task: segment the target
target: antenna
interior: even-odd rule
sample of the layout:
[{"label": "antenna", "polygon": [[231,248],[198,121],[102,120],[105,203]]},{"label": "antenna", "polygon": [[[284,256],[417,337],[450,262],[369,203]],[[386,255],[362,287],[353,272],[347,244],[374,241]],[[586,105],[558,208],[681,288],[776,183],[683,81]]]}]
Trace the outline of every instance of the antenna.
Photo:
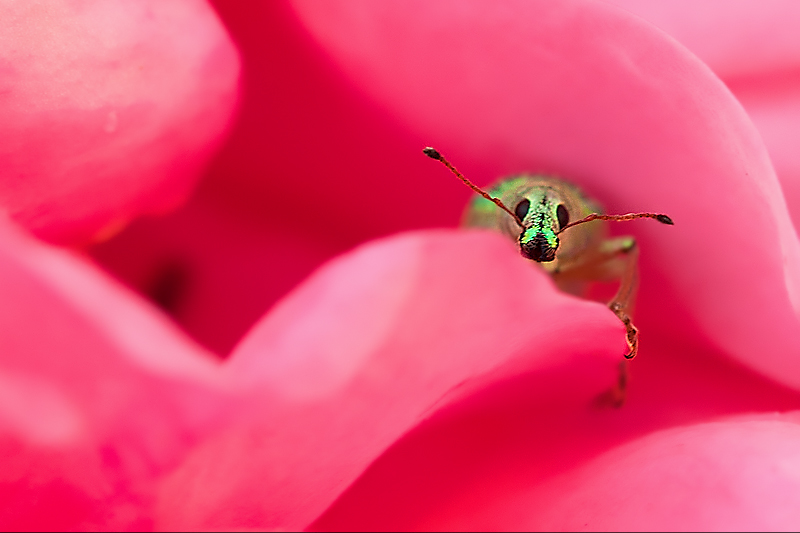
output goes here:
[{"label": "antenna", "polygon": [[[439,161],[476,193],[495,204],[509,214],[520,227],[525,229],[523,224],[519,217],[506,206],[500,199],[493,197],[465,177],[438,151],[430,146],[423,149],[423,153],[429,157]],[[579,220],[570,223],[561,228],[557,233],[558,235],[569,228],[588,222],[596,220],[625,221],[643,218],[651,218],[667,225],[675,225],[669,215],[645,212],[643,213],[631,213],[620,215],[606,215],[593,213]]]},{"label": "antenna", "polygon": [[493,197],[470,181],[465,177],[435,149],[431,147],[427,147],[422,150],[424,154],[431,158],[439,161],[469,187],[475,192],[479,194],[486,199],[492,202],[509,214],[520,227],[524,229],[523,223],[516,214],[509,209],[502,201],[497,198]]},{"label": "antenna", "polygon": [[664,214],[648,213],[632,213],[621,215],[605,215],[593,213],[580,220],[569,223],[560,229],[557,233],[558,234],[571,227],[595,220],[625,221],[643,218],[651,218],[667,225],[674,225],[674,223],[670,217]]}]

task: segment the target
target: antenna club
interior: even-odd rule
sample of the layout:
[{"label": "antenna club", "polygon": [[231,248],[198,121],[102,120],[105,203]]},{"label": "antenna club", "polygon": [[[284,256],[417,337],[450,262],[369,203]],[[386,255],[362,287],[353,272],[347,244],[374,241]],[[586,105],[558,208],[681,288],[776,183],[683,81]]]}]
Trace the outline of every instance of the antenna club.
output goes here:
[{"label": "antenna club", "polygon": [[439,161],[443,160],[441,155],[435,148],[431,147],[425,147],[422,152],[427,156],[435,160],[439,160]]},{"label": "antenna club", "polygon": [[672,219],[668,216],[663,214],[658,214],[660,215],[656,215],[656,220],[664,224],[670,225],[674,225],[674,223]]}]

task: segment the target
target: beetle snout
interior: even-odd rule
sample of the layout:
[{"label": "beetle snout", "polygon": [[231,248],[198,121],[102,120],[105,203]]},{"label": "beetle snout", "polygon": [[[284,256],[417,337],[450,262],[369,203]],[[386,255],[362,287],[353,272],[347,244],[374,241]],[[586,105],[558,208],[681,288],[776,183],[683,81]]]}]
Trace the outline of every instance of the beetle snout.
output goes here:
[{"label": "beetle snout", "polygon": [[521,244],[521,252],[524,257],[539,262],[550,262],[554,260],[558,246],[558,241],[556,240],[555,246],[551,246],[543,235],[536,235],[534,238],[527,242]]}]

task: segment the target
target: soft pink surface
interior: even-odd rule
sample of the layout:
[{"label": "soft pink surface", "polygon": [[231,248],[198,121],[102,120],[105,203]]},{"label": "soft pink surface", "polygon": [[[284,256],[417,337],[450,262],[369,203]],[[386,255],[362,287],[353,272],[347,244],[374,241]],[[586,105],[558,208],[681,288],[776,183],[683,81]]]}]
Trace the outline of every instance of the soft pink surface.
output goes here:
[{"label": "soft pink surface", "polygon": [[[173,316],[199,341],[229,359],[221,364],[183,335],[165,315],[84,262],[0,225],[0,288],[8,305],[0,317],[0,455],[2,462],[3,528],[501,529],[547,528],[796,528],[797,415],[742,415],[799,409],[798,240],[762,141],[741,106],[707,67],[665,34],[614,7],[590,2],[330,2],[217,3],[219,12],[241,49],[244,68],[242,109],[228,141],[190,204],[165,218],[139,221],[91,254]],[[268,307],[322,261],[364,240],[403,229],[454,223],[468,195],[466,188],[418,150],[433,143],[479,184],[511,171],[546,170],[582,184],[613,211],[658,210],[674,216],[675,228],[644,221],[614,228],[637,236],[642,247],[642,286],[636,311],[643,338],[624,408],[612,409],[607,396],[624,349],[622,327],[602,305],[565,296],[497,235],[435,230],[406,234],[359,247],[326,264],[267,313]],[[168,198],[188,174],[169,171],[162,191],[140,178],[156,198]],[[201,96],[180,101],[189,107],[203,101],[226,76],[201,78]],[[89,193],[74,206],[96,214],[107,208]],[[119,164],[140,161],[139,150],[113,158]],[[775,143],[785,142],[786,124],[773,128]],[[148,24],[129,16],[133,34]]]},{"label": "soft pink surface", "polygon": [[435,519],[421,525],[422,529],[442,530],[481,529],[521,530],[622,531],[649,530],[794,530],[800,521],[800,456],[796,450],[800,432],[800,415],[796,412],[790,416],[769,415],[737,418],[729,421],[694,425],[653,433],[607,452],[562,475],[545,476],[524,486],[518,485],[514,493],[506,493],[503,499],[489,496],[491,502],[469,520],[459,520],[459,513],[445,510]]},{"label": "soft pink surface", "polygon": [[[426,530],[435,526],[447,529],[529,529],[519,511],[501,514],[502,503],[545,482],[550,476],[563,475],[600,453],[664,428],[690,425],[742,412],[771,412],[797,409],[799,398],[795,392],[775,386],[773,382],[755,379],[752,373],[703,348],[688,346],[669,338],[654,338],[649,334],[647,356],[634,361],[627,403],[620,409],[598,409],[583,399],[537,394],[525,379],[497,383],[427,421],[392,446],[313,526],[313,530]],[[669,529],[654,519],[645,529]],[[686,516],[684,529],[692,529],[692,517]],[[654,477],[651,481],[656,491],[661,479]],[[634,497],[628,505],[635,509],[637,503]]]},{"label": "soft pink surface", "polygon": [[800,4],[791,0],[749,1],[718,0],[700,3],[687,1],[606,0],[642,17],[677,39],[711,67],[724,81],[743,105],[764,140],[782,185],[795,226],[800,225],[800,150],[796,149],[796,140],[800,135],[800,34],[796,31],[800,16]]},{"label": "soft pink surface", "polygon": [[143,212],[159,212],[172,208],[187,196],[224,131],[236,100],[239,65],[234,46],[205,0],[186,0],[167,2],[146,0],[124,1],[95,0],[78,2],[65,0],[43,3],[13,0],[0,8],[0,201],[15,220],[45,239],[61,242],[81,242],[111,233]]},{"label": "soft pink surface", "polygon": [[800,152],[797,148],[796,139],[800,138],[800,74],[793,74],[786,80],[766,80],[763,84],[759,82],[753,83],[753,87],[748,87],[743,84],[736,87],[738,97],[746,108],[769,150],[770,156],[780,180],[795,227],[800,229]]},{"label": "soft pink surface", "polygon": [[2,508],[0,522],[3,529],[109,529],[152,528],[154,482],[176,463],[224,410],[223,387],[217,362],[181,334],[169,320],[77,258],[59,250],[51,249],[10,228],[5,220],[0,228],[0,289],[4,303],[0,317],[0,437]]},{"label": "soft pink surface", "polygon": [[602,0],[634,13],[663,30],[688,48],[724,80],[767,75],[786,70],[788,66],[800,67],[800,35],[796,30],[800,14],[800,5],[792,0],[707,0],[701,3],[685,0]]},{"label": "soft pink surface", "polygon": [[[179,335],[162,316],[73,257],[41,245],[4,227],[0,236],[1,287],[6,301],[21,302],[1,316],[0,428],[3,457],[4,528],[213,528],[246,527],[297,529],[308,525],[389,445],[428,414],[490,383],[525,375],[538,395],[578,399],[588,405],[612,386],[623,345],[620,324],[602,305],[562,295],[544,274],[528,267],[501,237],[488,233],[431,232],[411,235],[359,249],[322,269],[254,329],[224,368]],[[461,290],[473,279],[486,280],[471,292]]]},{"label": "soft pink surface", "polygon": [[[622,348],[619,325],[603,306],[560,294],[543,274],[518,261],[516,251],[496,235],[430,232],[405,236],[357,250],[323,268],[255,327],[233,354],[226,368],[242,387],[250,390],[249,421],[200,445],[166,482],[161,519],[167,528],[223,528],[233,526],[300,528],[316,518],[383,450],[429,414],[488,384],[524,375],[531,390],[548,398],[580,398],[583,407],[612,387]],[[462,290],[473,280],[483,281],[471,291]]]}]

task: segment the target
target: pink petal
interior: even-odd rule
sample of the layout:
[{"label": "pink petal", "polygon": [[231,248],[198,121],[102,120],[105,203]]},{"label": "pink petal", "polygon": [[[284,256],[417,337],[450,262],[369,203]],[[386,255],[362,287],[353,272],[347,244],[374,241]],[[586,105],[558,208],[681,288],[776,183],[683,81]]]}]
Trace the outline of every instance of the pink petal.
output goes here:
[{"label": "pink petal", "polygon": [[800,103],[797,71],[800,66],[800,35],[796,30],[800,14],[800,4],[790,0],[773,0],[762,2],[724,0],[699,3],[686,1],[607,0],[638,15],[662,29],[678,40],[712,68],[718,76],[722,77],[748,112],[766,145],[787,199],[788,207],[796,227],[800,224],[800,151],[795,149],[795,140],[800,134]]},{"label": "pink petal", "polygon": [[604,0],[639,16],[663,30],[689,49],[713,69],[715,73],[726,80],[795,69],[800,65],[800,35],[796,30],[800,14],[800,5],[792,0],[768,0],[756,2],[749,0],[709,0],[702,2],[694,2],[690,0]]},{"label": "pink petal", "polygon": [[308,29],[358,85],[415,132],[422,132],[469,175],[477,160],[491,171],[484,179],[526,169],[539,169],[575,179],[607,204],[612,212],[647,210],[667,213],[677,221],[674,229],[649,223],[616,228],[619,232],[635,230],[642,247],[642,284],[637,317],[666,331],[714,345],[765,374],[794,387],[800,386],[800,360],[795,355],[800,342],[800,247],[764,146],[744,111],[720,81],[691,54],[658,31],[620,10],[598,3],[510,2],[501,6],[487,2],[418,3],[328,2],[324,7],[298,0],[293,3]]},{"label": "pink petal", "polygon": [[718,355],[700,347],[676,343],[674,339],[654,337],[649,330],[644,330],[642,341],[648,348],[647,355],[631,362],[627,401],[620,409],[598,409],[580,396],[567,398],[543,394],[533,381],[523,378],[497,385],[431,418],[400,439],[362,474],[310,528],[317,531],[385,531],[438,529],[453,530],[516,530],[530,528],[531,514],[525,506],[509,509],[504,504],[555,476],[564,475],[610,449],[666,428],[701,423],[711,419],[740,413],[788,411],[800,405],[800,393],[783,388]]},{"label": "pink petal", "polygon": [[148,0],[125,1],[51,2],[41,5],[19,0],[0,7],[0,48],[3,57],[0,93],[0,201],[13,218],[42,237],[63,242],[85,240],[101,232],[109,233],[142,212],[160,212],[184,200],[225,130],[237,96],[238,60],[236,51],[212,10],[203,0],[164,2]]},{"label": "pink petal", "polygon": [[800,79],[795,75],[787,75],[778,79],[768,78],[733,84],[733,89],[757,127],[767,147],[779,178],[795,228],[800,228],[800,152],[796,148],[796,140],[800,135]]},{"label": "pink petal", "polygon": [[366,246],[328,264],[254,328],[232,356],[227,370],[250,392],[249,420],[201,444],[163,485],[159,526],[170,529],[245,527],[295,529],[306,527],[386,448],[425,417],[469,393],[529,373],[534,394],[579,402],[582,407],[613,384],[623,347],[621,326],[602,305],[569,297],[557,291],[547,277],[521,260],[511,245],[492,233],[431,232],[408,235]]},{"label": "pink petal", "polygon": [[516,496],[497,502],[497,506],[465,524],[457,520],[424,524],[423,528],[442,529],[608,530],[796,530],[800,524],[800,455],[796,446],[800,435],[800,415],[796,412],[790,415],[767,415],[701,424],[658,432],[602,454],[588,464],[520,490]]},{"label": "pink petal", "polygon": [[175,464],[190,446],[219,421],[225,407],[225,386],[213,359],[182,336],[166,319],[75,257],[50,248],[16,232],[4,221],[0,227],[0,291],[5,304],[0,312],[0,492],[4,503],[0,518],[2,529],[123,529],[151,527],[155,479]]}]

